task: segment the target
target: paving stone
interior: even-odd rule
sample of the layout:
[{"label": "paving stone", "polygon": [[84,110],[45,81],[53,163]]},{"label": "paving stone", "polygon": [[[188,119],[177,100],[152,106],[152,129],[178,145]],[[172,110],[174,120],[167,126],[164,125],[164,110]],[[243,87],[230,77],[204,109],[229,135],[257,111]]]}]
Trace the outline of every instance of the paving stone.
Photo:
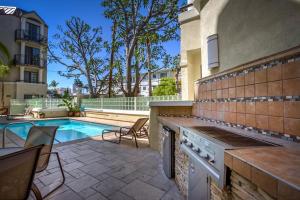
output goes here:
[{"label": "paving stone", "polygon": [[68,172],[69,174],[75,178],[79,178],[83,176],[86,176],[87,174],[79,169],[77,169],[79,168],[75,169],[71,171]]},{"label": "paving stone", "polygon": [[92,187],[96,190],[102,194],[107,197],[110,196],[121,189],[123,187],[126,185],[125,183],[115,178],[111,177],[111,178],[105,180],[99,183]]},{"label": "paving stone", "polygon": [[132,197],[137,200],[158,200],[164,195],[164,191],[163,191],[148,184],[138,180],[136,180],[134,181],[123,188],[122,188],[121,192],[122,192],[131,197]]},{"label": "paving stone", "polygon": [[93,195],[86,199],[89,200],[107,200],[107,198],[101,194],[99,193],[97,193]]},{"label": "paving stone", "polygon": [[123,193],[119,192],[117,192],[113,194],[113,195],[107,198],[110,200],[134,200],[134,199],[128,196]]},{"label": "paving stone", "polygon": [[176,186],[173,186],[162,198],[161,200],[184,200],[183,196],[180,193],[180,192]]},{"label": "paving stone", "polygon": [[164,191],[168,191],[172,186],[174,186],[175,183],[169,180],[165,175],[166,174],[158,173],[158,174],[146,182]]},{"label": "paving stone", "polygon": [[91,196],[97,193],[95,190],[89,187],[90,188],[87,188],[79,192],[79,194],[82,198],[86,199]]},{"label": "paving stone", "polygon": [[96,176],[101,174],[109,170],[110,169],[105,166],[101,164],[97,163],[91,163],[93,164],[86,165],[82,167],[81,168],[82,171],[91,175]]},{"label": "paving stone", "polygon": [[84,165],[83,163],[79,162],[75,162],[68,164],[64,166],[63,165],[63,170],[68,172],[78,168],[81,167],[85,166]]},{"label": "paving stone", "polygon": [[72,190],[68,190],[64,192],[56,195],[50,198],[50,200],[81,200],[82,198],[77,194],[73,191]]},{"label": "paving stone", "polygon": [[94,185],[98,183],[99,181],[91,176],[87,175],[87,176],[80,177],[80,178],[68,184],[67,184],[70,188],[76,192],[79,192]]},{"label": "paving stone", "polygon": [[144,182],[149,181],[152,177],[146,174],[136,171],[133,172],[122,178],[122,181],[126,182],[124,183],[129,183],[137,179],[142,181]]}]

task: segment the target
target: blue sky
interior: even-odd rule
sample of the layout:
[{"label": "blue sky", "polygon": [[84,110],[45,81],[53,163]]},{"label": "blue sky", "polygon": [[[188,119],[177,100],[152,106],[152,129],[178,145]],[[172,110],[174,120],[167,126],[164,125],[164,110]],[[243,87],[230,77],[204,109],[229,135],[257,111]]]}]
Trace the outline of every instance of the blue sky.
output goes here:
[{"label": "blue sky", "polygon": [[[66,20],[73,16],[77,16],[81,18],[88,23],[93,27],[102,26],[103,30],[103,40],[109,40],[110,36],[110,21],[106,19],[103,15],[103,10],[100,4],[101,0],[0,0],[0,5],[11,6],[15,6],[23,9],[29,11],[34,10],[45,20],[48,25],[49,29],[48,37],[49,41],[52,40],[52,36],[57,32],[57,25],[63,25]],[[48,83],[54,80],[59,81],[59,87],[69,87],[73,84],[73,80],[62,77],[57,74],[58,70],[64,71],[65,68],[63,66],[54,63],[48,65]],[[174,55],[179,53],[180,50],[179,41],[173,41],[165,44],[165,47],[169,53]]]}]

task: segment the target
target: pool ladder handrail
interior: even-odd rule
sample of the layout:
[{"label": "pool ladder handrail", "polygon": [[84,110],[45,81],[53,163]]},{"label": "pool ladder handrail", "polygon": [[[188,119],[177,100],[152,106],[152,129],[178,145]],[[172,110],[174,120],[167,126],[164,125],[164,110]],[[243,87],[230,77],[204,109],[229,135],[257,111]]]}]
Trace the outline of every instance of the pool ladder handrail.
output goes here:
[{"label": "pool ladder handrail", "polygon": [[[13,122],[5,125],[2,130],[2,148],[5,148],[5,141],[6,129],[11,125],[18,124],[22,124],[26,123],[25,124],[27,123],[32,125],[33,126],[37,126],[31,121],[25,121],[21,122]],[[61,143],[60,141],[55,138],[53,139],[59,143]]]}]

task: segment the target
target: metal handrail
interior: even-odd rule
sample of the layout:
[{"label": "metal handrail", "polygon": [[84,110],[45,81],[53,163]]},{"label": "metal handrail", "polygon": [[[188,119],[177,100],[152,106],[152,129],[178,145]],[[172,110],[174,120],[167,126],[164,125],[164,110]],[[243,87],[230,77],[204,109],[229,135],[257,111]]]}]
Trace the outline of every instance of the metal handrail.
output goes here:
[{"label": "metal handrail", "polygon": [[22,122],[13,122],[5,125],[3,129],[2,130],[2,148],[5,148],[5,137],[7,128],[11,125],[20,124],[24,123],[27,124],[27,123],[32,125],[35,126],[35,124],[33,122],[29,121],[24,121]]}]

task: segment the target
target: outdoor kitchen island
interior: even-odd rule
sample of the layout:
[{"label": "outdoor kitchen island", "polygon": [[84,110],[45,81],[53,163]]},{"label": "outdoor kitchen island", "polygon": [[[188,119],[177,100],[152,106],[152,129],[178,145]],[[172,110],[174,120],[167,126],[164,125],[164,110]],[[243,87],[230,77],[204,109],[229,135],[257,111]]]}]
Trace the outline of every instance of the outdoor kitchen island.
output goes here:
[{"label": "outdoor kitchen island", "polygon": [[[207,190],[208,196],[200,197],[196,199],[293,199],[300,199],[300,150],[299,143],[283,140],[279,138],[275,138],[261,134],[254,133],[248,130],[244,130],[233,127],[227,127],[194,117],[185,113],[187,115],[178,117],[172,112],[169,115],[164,111],[169,110],[173,111],[182,109],[189,110],[184,105],[180,106],[173,106],[161,105],[157,103],[153,105],[154,111],[151,116],[152,121],[156,120],[158,125],[150,127],[150,139],[151,147],[161,152],[162,147],[160,134],[162,127],[168,127],[175,132],[175,181],[181,191],[185,197],[194,189],[203,187],[196,184],[194,180],[189,182],[189,174],[191,170],[194,172],[196,166],[190,164],[190,158],[181,146],[186,142],[187,146],[193,146],[189,148],[196,152],[198,151],[192,143],[182,140],[182,129],[189,129],[193,127],[213,127],[220,128],[228,133],[233,132],[241,135],[246,136],[257,139],[259,141],[265,141],[269,142],[266,146],[258,144],[263,146],[235,148],[231,150],[225,149],[222,161],[226,167],[224,167],[225,176],[223,181],[224,185],[212,178],[213,174],[207,177]],[[204,155],[203,160],[207,159],[208,163],[218,163],[211,154]],[[200,177],[198,182],[205,183]],[[162,106],[163,113],[158,112]],[[188,185],[192,182],[192,187]],[[188,199],[192,199],[190,194]],[[240,141],[244,138],[239,138]]]}]

